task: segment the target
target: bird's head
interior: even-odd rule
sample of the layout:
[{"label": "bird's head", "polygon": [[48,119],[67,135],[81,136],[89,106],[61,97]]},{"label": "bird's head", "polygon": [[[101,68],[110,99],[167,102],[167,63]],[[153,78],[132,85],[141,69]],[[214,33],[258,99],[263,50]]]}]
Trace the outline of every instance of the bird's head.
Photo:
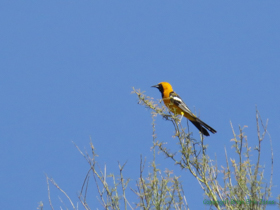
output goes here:
[{"label": "bird's head", "polygon": [[156,89],[160,89],[159,90],[162,94],[163,96],[163,92],[167,90],[170,92],[174,91],[173,90],[171,85],[167,82],[161,82],[156,85],[152,86],[152,87],[158,88]]}]

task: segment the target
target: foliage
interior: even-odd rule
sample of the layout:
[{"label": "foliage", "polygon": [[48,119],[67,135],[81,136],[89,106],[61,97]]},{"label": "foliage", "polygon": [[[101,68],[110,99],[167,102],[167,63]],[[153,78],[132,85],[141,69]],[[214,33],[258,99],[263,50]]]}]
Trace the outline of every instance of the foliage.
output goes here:
[{"label": "foliage", "polygon": [[[261,144],[267,134],[267,123],[264,124],[257,109],[256,110],[256,116],[258,139],[258,146],[254,147],[257,152],[257,162],[253,163],[251,159],[252,150],[248,143],[247,137],[244,132],[244,128],[239,127],[239,134],[236,134],[232,125],[233,137],[232,142],[237,158],[228,158],[227,151],[225,148],[226,165],[219,170],[217,166],[217,161],[212,160],[207,153],[207,145],[204,144],[204,136],[200,135],[199,141],[192,138],[191,132],[186,132],[186,128],[182,126],[181,121],[178,116],[173,115],[161,104],[146,96],[138,90],[133,89],[133,93],[138,96],[138,103],[152,110],[153,128],[153,159],[150,163],[152,170],[147,177],[144,177],[145,162],[141,156],[140,171],[140,176],[136,184],[136,189],[132,189],[128,190],[130,179],[125,179],[123,173],[125,165],[119,165],[119,176],[113,174],[107,175],[105,165],[104,170],[100,170],[97,164],[95,149],[91,142],[91,157],[88,153],[84,153],[76,146],[78,150],[83,156],[89,164],[89,169],[85,178],[78,198],[84,209],[90,209],[87,201],[88,197],[89,179],[93,177],[99,196],[99,201],[105,209],[189,209],[186,197],[178,176],[172,175],[171,171],[167,170],[163,172],[156,166],[156,151],[160,152],[182,169],[183,173],[181,176],[185,176],[185,172],[189,173],[196,178],[205,195],[205,200],[211,209],[264,209],[272,203],[266,203],[271,196],[273,168],[273,152],[271,148],[271,175],[269,183],[266,183],[264,179],[264,167],[260,164],[261,152]],[[155,122],[155,118],[158,114],[168,121],[171,121],[175,129],[175,136],[180,150],[172,152],[165,143],[156,139]],[[65,195],[73,209],[78,209],[66,193],[53,180],[46,175],[48,186],[50,208],[54,209],[50,196],[49,181],[61,191]],[[132,192],[138,197],[138,201],[133,203],[127,200],[127,192]],[[223,175],[223,182],[219,183],[218,175]],[[112,179],[113,186],[108,183],[108,178]],[[43,209],[42,202],[40,208]]]}]

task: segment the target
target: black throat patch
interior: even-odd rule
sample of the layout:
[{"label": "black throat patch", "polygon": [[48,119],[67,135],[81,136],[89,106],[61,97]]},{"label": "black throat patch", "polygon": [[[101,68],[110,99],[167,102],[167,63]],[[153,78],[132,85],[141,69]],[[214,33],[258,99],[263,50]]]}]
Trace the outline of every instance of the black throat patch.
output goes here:
[{"label": "black throat patch", "polygon": [[163,92],[163,87],[161,83],[160,85],[159,83],[158,88],[162,95],[162,99],[164,97]]}]

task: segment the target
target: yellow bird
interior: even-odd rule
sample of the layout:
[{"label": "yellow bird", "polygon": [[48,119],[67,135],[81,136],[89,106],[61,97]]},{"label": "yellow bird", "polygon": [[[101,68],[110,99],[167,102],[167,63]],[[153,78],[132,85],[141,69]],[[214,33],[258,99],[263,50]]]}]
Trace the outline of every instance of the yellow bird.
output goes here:
[{"label": "yellow bird", "polygon": [[208,130],[213,133],[213,134],[217,132],[217,131],[205,123],[196,116],[191,111],[179,96],[179,95],[174,92],[171,85],[167,82],[162,82],[158,84],[151,87],[153,87],[158,88],[162,95],[162,100],[163,98],[164,103],[169,110],[175,114],[184,116],[188,119],[197,127],[199,131],[206,136],[209,136]]}]

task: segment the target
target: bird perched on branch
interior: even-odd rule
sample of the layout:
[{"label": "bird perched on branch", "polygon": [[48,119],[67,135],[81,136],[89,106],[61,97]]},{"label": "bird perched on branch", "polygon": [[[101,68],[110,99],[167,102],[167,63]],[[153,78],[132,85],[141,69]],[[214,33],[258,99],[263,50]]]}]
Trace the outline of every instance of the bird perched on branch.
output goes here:
[{"label": "bird perched on branch", "polygon": [[163,98],[164,103],[169,110],[175,114],[184,116],[185,117],[191,121],[203,135],[208,136],[209,136],[208,130],[213,133],[213,134],[217,132],[217,131],[205,123],[196,116],[191,111],[179,96],[179,95],[174,92],[171,85],[167,82],[162,82],[158,84],[151,87],[153,87],[158,88],[162,95],[162,100]]}]

